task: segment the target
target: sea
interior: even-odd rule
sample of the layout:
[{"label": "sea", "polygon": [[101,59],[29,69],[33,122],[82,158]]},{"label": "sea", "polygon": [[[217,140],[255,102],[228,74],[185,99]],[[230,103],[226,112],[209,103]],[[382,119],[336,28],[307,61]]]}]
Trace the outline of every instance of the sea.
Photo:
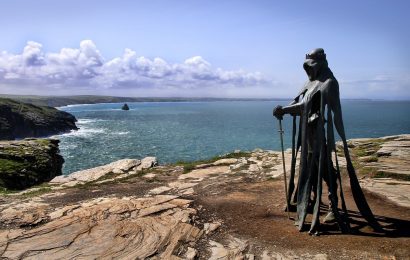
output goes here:
[{"label": "sea", "polygon": [[[178,161],[191,161],[209,158],[237,150],[248,151],[258,148],[272,150],[281,150],[278,128],[278,120],[272,116],[272,110],[277,105],[287,105],[290,101],[222,101],[192,102],[144,102],[128,103],[130,111],[121,111],[122,103],[112,103],[77,105],[72,105],[58,108],[72,114],[77,118],[79,130],[52,137],[60,140],[60,151],[65,160],[62,173],[67,174],[80,170],[106,164],[124,158],[135,158],[140,159],[147,156],[156,156],[160,164],[174,163]],[[410,101],[342,100],[343,116],[347,138],[379,137],[383,136],[410,133]],[[285,116],[283,122],[285,150],[291,146],[291,116]]]}]

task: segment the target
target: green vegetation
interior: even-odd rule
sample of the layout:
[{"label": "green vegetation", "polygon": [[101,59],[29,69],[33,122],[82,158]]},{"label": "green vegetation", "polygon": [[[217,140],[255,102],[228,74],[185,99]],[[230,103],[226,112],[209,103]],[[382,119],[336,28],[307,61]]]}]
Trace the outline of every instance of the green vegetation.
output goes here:
[{"label": "green vegetation", "polygon": [[389,178],[406,181],[410,181],[410,175],[396,173],[390,172],[386,172],[382,170],[379,170],[373,167],[366,166],[366,163],[378,162],[378,157],[376,153],[382,146],[382,144],[388,139],[372,139],[367,142],[356,147],[352,148],[352,154],[353,164],[356,169],[360,175],[373,178]]},{"label": "green vegetation", "polygon": [[360,175],[363,176],[373,177],[374,175],[377,171],[378,170],[372,167],[364,167],[360,165],[361,166],[355,167]]},{"label": "green vegetation", "polygon": [[42,195],[47,193],[51,191],[52,191],[51,187],[42,187],[38,189],[34,189],[31,191],[27,192],[21,195],[24,197],[33,197]]},{"label": "green vegetation", "polygon": [[378,157],[376,155],[373,155],[369,156],[364,158],[364,156],[361,160],[364,162],[376,162],[378,161]]},{"label": "green vegetation", "polygon": [[13,190],[12,190],[2,187],[0,187],[0,195],[8,195],[13,194],[17,192],[19,191]]},{"label": "green vegetation", "polygon": [[0,141],[0,187],[3,188],[3,194],[6,188],[9,190],[21,190],[43,182],[51,180],[54,177],[61,174],[61,170],[63,162],[63,158],[58,153],[58,140],[46,139],[26,139],[18,141]]},{"label": "green vegetation", "polygon": [[37,106],[30,103],[26,103],[19,101],[14,100],[12,99],[4,98],[0,98],[0,103],[1,105],[5,105],[11,108],[11,111],[15,113],[24,114],[30,113],[31,114],[42,114],[47,116],[54,117],[57,112],[59,112],[60,111],[52,107],[44,106]]},{"label": "green vegetation", "polygon": [[18,161],[0,158],[0,174],[13,174],[13,173],[22,171],[28,167],[29,165],[29,163],[24,161]]},{"label": "green vegetation", "polygon": [[[43,184],[36,185],[31,187],[29,191],[23,194],[21,194],[21,196],[26,197],[32,197],[44,194],[49,192],[52,190],[52,186],[48,183],[41,183]],[[0,187],[0,195],[5,195],[3,196],[12,195],[16,195],[20,190],[9,189],[2,187]]]},{"label": "green vegetation", "polygon": [[379,139],[371,139],[365,143],[356,146],[352,146],[351,148],[352,162],[354,167],[361,176],[374,177],[378,169],[371,167],[365,167],[365,163],[375,162],[379,161],[376,153],[381,147],[381,145],[386,141]]},{"label": "green vegetation", "polygon": [[75,117],[68,113],[52,107],[42,106],[37,106],[32,104],[20,102],[6,98],[0,98],[0,140],[12,140],[18,138],[33,137],[46,136],[68,131],[73,129],[77,129],[75,122],[76,121]]},{"label": "green vegetation", "polygon": [[410,175],[405,174],[401,174],[389,172],[382,171],[378,171],[371,176],[374,178],[390,178],[398,180],[406,181],[410,181]]}]

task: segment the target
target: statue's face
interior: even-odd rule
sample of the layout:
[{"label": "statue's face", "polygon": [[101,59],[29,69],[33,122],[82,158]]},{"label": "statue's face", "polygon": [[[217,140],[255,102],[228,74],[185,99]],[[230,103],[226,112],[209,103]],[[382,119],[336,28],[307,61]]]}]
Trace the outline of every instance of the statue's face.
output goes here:
[{"label": "statue's face", "polygon": [[316,80],[319,74],[320,68],[320,63],[313,59],[309,59],[307,60],[306,60],[303,66],[307,74],[310,81],[312,81]]}]

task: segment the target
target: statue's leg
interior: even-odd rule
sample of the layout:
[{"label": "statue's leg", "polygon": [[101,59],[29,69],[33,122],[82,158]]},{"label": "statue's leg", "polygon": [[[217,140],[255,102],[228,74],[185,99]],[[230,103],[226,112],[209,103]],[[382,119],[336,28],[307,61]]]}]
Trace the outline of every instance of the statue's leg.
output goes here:
[{"label": "statue's leg", "polygon": [[[324,180],[328,188],[328,192],[329,208],[328,213],[324,219],[324,223],[331,223],[335,221],[336,221],[335,213],[336,213],[338,205],[337,189],[337,185],[335,173],[333,170],[333,167],[325,167],[331,171],[327,170],[326,171],[324,175]],[[325,162],[328,163],[330,162]],[[329,176],[332,175],[334,176]]]},{"label": "statue's leg", "polygon": [[311,162],[312,167],[310,172],[311,176],[313,198],[310,196],[308,213],[313,211],[313,206],[316,200],[317,196],[317,185],[318,181],[317,176],[318,172],[319,154],[317,153],[314,154],[313,152],[316,140],[315,141],[315,136],[316,132],[314,128],[317,124],[309,124],[308,127],[309,128],[308,135],[308,162]]},{"label": "statue's leg", "polygon": [[345,233],[349,232],[349,228],[348,225],[339,212],[338,207],[337,184],[337,179],[336,172],[333,166],[333,163],[329,152],[328,154],[328,160],[326,161],[327,165],[327,183],[329,191],[329,212],[325,218],[324,221],[326,223],[333,222],[337,221],[338,224],[340,229],[343,233]]},{"label": "statue's leg", "polygon": [[[312,175],[312,195],[310,202],[309,211],[310,213],[313,212],[313,208],[316,201],[317,201],[318,195],[317,191],[318,183],[319,159],[317,156],[315,156],[317,157],[310,159],[314,161],[312,162],[313,166],[311,173]],[[319,199],[320,201],[320,198]]]}]

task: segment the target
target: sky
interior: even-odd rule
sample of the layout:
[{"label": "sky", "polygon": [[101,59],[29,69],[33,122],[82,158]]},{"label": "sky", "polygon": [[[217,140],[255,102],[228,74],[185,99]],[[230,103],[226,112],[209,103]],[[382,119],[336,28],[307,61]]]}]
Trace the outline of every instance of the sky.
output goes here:
[{"label": "sky", "polygon": [[338,80],[342,98],[410,99],[410,1],[326,1],[261,1],[192,0],[102,1],[92,0],[30,1],[0,1],[0,94],[65,95],[80,95],[84,94],[147,97],[201,97],[292,98],[301,89],[307,78],[302,66],[306,52],[318,47],[324,48],[331,69]]}]

